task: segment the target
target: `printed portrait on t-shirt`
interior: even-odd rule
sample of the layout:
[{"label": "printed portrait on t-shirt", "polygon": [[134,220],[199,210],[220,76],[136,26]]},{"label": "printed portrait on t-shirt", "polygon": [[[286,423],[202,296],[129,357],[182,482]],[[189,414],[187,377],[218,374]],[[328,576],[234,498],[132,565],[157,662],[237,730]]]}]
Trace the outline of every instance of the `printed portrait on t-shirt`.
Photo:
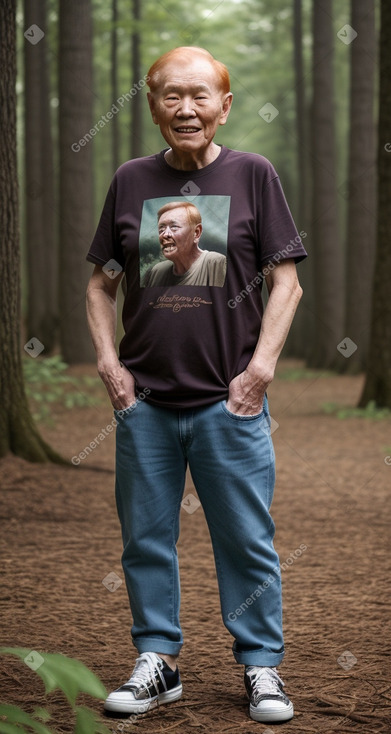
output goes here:
[{"label": "printed portrait on t-shirt", "polygon": [[230,196],[195,196],[191,200],[180,196],[176,198],[163,197],[144,201],[140,231],[139,249],[140,253],[140,287],[199,286],[208,286],[223,287],[226,279],[227,256],[228,223],[230,204]]}]

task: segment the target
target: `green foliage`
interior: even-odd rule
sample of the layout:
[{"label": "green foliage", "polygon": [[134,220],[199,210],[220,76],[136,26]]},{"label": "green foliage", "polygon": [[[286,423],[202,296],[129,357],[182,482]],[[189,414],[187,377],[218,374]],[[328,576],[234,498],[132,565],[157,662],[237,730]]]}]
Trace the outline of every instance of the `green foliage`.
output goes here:
[{"label": "green foliage", "polygon": [[98,720],[94,712],[86,707],[82,706],[79,706],[75,708],[76,714],[76,725],[74,734],[107,734],[109,731],[105,724]]},{"label": "green foliage", "polygon": [[33,417],[36,421],[50,419],[51,415],[50,405],[57,402],[69,409],[94,405],[100,402],[92,393],[92,389],[100,384],[100,380],[89,376],[75,377],[65,374],[68,366],[58,355],[53,357],[32,359],[31,357],[23,359],[23,369],[27,396],[31,400]]},{"label": "green foliage", "polygon": [[[145,74],[154,60],[168,50],[181,45],[203,46],[228,66],[231,78],[234,103],[227,125],[218,129],[215,141],[233,148],[260,153],[271,159],[280,175],[288,201],[294,210],[297,203],[297,164],[293,52],[293,0],[227,0],[211,4],[205,0],[195,3],[190,0],[165,0],[159,3],[143,0],[141,22],[134,21],[129,0],[118,0],[117,44],[118,58],[118,95],[129,92],[133,84],[131,64],[131,47],[132,33],[139,31],[142,58],[141,75]],[[111,87],[111,32],[113,28],[111,5],[104,0],[92,0],[94,56],[94,124],[109,111],[115,101]],[[349,67],[349,49],[335,37],[336,116],[338,159],[338,181],[346,181]],[[93,147],[95,194],[95,221],[99,217],[107,190],[114,171],[111,158],[111,124],[109,120],[89,144]],[[58,52],[58,2],[48,2],[49,24],[47,35],[51,60],[51,103],[53,110],[53,131],[56,136],[58,95],[55,58]],[[312,0],[303,0],[303,48],[306,85],[306,108],[301,113],[307,116],[311,100],[312,22]],[[143,97],[143,155],[151,155],[166,146],[158,129],[151,121],[145,87],[139,92]],[[126,161],[130,155],[130,136],[133,100],[127,100],[116,114],[120,131],[120,161]],[[333,4],[334,33],[349,20],[349,2]],[[18,132],[20,148],[23,149],[23,82],[21,74],[18,83]],[[257,113],[267,101],[273,103],[280,112],[272,124],[267,124]],[[23,69],[23,33],[19,32],[19,70]],[[19,2],[18,25],[23,28],[22,2]],[[342,200],[341,221],[345,221],[346,202]],[[23,187],[24,172],[21,167],[20,172]]]},{"label": "green foliage", "polygon": [[14,705],[0,703],[0,732],[7,734],[20,734],[20,732],[28,732],[32,730],[38,734],[51,734],[51,731],[36,718],[42,718],[42,712],[46,720],[50,719],[50,714],[45,710],[40,709],[35,711],[33,715],[28,714],[19,707]]},{"label": "green foliage", "polygon": [[[46,694],[58,689],[64,693],[74,713],[76,720],[74,734],[109,734],[109,730],[97,717],[94,711],[84,706],[76,706],[76,698],[81,693],[86,693],[98,699],[104,699],[107,695],[107,691],[95,674],[79,661],[60,654],[41,653],[22,648],[1,648],[0,652],[13,655],[24,661],[44,681]],[[55,734],[44,724],[51,719],[51,715],[46,709],[36,708],[32,715],[17,706],[9,704],[0,704],[0,734],[17,734],[35,732],[39,734]]]},{"label": "green foliage", "polygon": [[[117,31],[119,95],[132,87],[130,56],[131,35],[136,29],[140,35],[143,76],[157,57],[176,46],[185,45],[203,46],[227,65],[230,73],[234,102],[227,125],[218,129],[215,141],[235,149],[260,153],[271,160],[279,174],[288,200],[294,215],[298,204],[295,90],[293,56],[293,0],[225,0],[211,5],[205,0],[195,3],[190,0],[165,0],[159,3],[143,0],[141,21],[135,24],[127,0],[118,0],[119,19]],[[102,0],[93,0],[94,27],[95,121],[110,108],[114,101],[110,83],[110,32],[113,26],[110,7]],[[335,37],[336,118],[338,158],[338,181],[346,180],[349,70],[348,48]],[[106,125],[90,144],[94,146],[95,214],[98,219],[112,174],[110,125]],[[306,86],[306,104],[301,115],[308,116],[311,102],[312,52],[312,0],[303,0],[303,51]],[[151,121],[144,87],[140,93],[143,98],[143,155],[150,155],[167,146],[157,127]],[[120,160],[129,159],[132,101],[127,101],[117,114],[121,141]],[[333,5],[335,32],[349,20],[349,2]],[[271,125],[267,124],[257,112],[267,102],[271,102],[280,112]],[[341,200],[341,227],[345,224],[346,202]]]},{"label": "green foliage", "polygon": [[361,408],[348,406],[341,408],[338,404],[330,402],[322,404],[322,408],[325,413],[336,415],[336,418],[343,419],[355,417],[364,418],[372,420],[379,420],[391,417],[391,410],[387,408],[378,408],[375,401],[370,401],[365,408]]}]

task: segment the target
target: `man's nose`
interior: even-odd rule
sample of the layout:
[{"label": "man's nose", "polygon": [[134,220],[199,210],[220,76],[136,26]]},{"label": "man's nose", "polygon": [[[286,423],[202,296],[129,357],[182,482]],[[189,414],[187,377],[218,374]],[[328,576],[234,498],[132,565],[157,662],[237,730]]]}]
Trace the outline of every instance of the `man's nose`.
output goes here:
[{"label": "man's nose", "polygon": [[195,113],[193,105],[193,101],[191,97],[187,96],[182,98],[177,114],[181,117],[194,117]]},{"label": "man's nose", "polygon": [[160,230],[160,236],[166,236],[168,230],[170,234],[172,234],[169,223],[168,225],[163,226]]}]

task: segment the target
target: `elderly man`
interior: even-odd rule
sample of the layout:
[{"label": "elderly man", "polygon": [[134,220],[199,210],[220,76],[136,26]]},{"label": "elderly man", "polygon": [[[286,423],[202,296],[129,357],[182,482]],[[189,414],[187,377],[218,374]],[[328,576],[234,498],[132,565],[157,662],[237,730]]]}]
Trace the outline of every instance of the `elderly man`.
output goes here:
[{"label": "elderly man", "polygon": [[146,274],[143,282],[144,286],[207,285],[223,287],[226,271],[226,257],[220,253],[200,249],[198,245],[202,231],[202,222],[200,213],[194,204],[186,201],[169,203],[158,210],[158,227],[159,239],[163,255],[168,262],[159,263],[152,267]]},{"label": "elderly man", "polygon": [[[293,716],[293,705],[283,691],[284,685],[276,669],[284,656],[279,559],[273,546],[274,526],[270,513],[274,484],[274,458],[266,393],[301,295],[294,264],[306,256],[285,200],[278,177],[271,163],[262,156],[232,150],[213,142],[218,126],[226,124],[232,101],[228,70],[204,49],[181,46],[161,56],[150,69],[148,98],[152,117],[168,145],[161,153],[126,162],[115,173],[87,259],[95,264],[87,295],[89,325],[97,355],[98,371],[105,384],[118,420],[116,439],[116,496],[124,547],[122,562],[133,616],[132,638],[139,655],[130,679],[107,697],[105,710],[125,714],[144,712],[153,704],[178,700],[183,690],[176,662],[183,642],[179,618],[180,592],[176,545],[179,533],[179,515],[188,465],[206,517],[213,544],[224,623],[234,638],[233,651],[236,662],[243,665],[251,719],[262,722],[285,721]],[[186,195],[214,210],[222,236],[227,242],[227,269],[224,287],[179,284],[141,288],[139,266],[146,211],[156,211],[168,201],[186,200]],[[115,347],[116,293],[120,279],[106,274],[114,266],[125,271],[127,288],[123,311],[124,336],[117,355]],[[259,283],[261,269],[270,295],[264,314]],[[171,307],[184,302],[187,308]]]}]

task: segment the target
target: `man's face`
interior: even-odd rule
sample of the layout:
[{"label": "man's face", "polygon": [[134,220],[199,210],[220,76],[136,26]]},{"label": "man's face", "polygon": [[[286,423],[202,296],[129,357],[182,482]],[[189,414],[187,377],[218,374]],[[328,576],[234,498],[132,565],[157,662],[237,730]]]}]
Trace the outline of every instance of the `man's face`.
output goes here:
[{"label": "man's face", "polygon": [[158,222],[159,241],[165,258],[174,262],[178,260],[187,259],[191,254],[193,250],[196,251],[200,237],[202,228],[201,224],[196,225],[189,223],[188,214],[184,207],[178,207],[178,208],[167,211],[162,214]]},{"label": "man's face", "polygon": [[207,147],[212,141],[219,125],[225,124],[230,108],[232,100],[232,93],[224,94],[220,90],[214,67],[207,61],[199,58],[184,65],[177,62],[171,62],[162,69],[159,87],[156,92],[147,94],[154,122],[159,125],[162,135],[171,148],[176,151],[193,152]]}]

